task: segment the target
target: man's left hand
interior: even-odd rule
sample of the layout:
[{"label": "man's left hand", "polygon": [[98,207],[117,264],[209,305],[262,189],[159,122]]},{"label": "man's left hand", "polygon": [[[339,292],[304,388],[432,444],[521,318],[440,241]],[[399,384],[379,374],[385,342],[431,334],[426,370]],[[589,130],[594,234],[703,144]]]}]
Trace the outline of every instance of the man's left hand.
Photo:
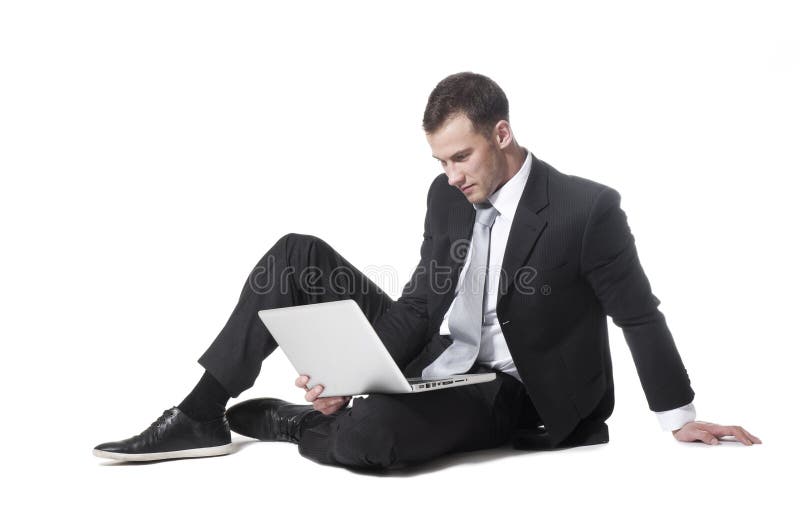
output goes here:
[{"label": "man's left hand", "polygon": [[748,446],[754,444],[762,444],[761,440],[744,429],[739,426],[726,426],[700,421],[693,421],[685,424],[682,428],[672,431],[673,435],[677,440],[685,442],[701,441],[710,445],[716,445],[720,443],[719,438],[723,436],[733,436],[742,443]]}]

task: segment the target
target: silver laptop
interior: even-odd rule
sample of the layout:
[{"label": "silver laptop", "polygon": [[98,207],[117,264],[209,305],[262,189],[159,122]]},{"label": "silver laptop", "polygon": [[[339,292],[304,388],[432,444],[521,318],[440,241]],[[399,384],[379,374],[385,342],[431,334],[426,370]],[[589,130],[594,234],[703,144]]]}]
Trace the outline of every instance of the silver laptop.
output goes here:
[{"label": "silver laptop", "polygon": [[299,374],[310,375],[309,388],[321,383],[324,387],[321,397],[359,395],[373,393],[391,393],[395,394],[424,392],[494,380],[495,372],[449,376],[442,379],[428,380],[417,378],[407,379],[403,374],[355,301],[350,299],[337,301],[263,310],[257,313]]}]

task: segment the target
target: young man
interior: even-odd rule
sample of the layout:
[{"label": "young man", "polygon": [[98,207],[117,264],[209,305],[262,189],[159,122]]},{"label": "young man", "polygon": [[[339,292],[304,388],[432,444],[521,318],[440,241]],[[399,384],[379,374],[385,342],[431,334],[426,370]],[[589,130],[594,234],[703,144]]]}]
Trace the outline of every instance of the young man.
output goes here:
[{"label": "young man", "polygon": [[[518,448],[555,448],[608,442],[606,420],[613,412],[614,394],[606,315],[622,328],[648,402],[664,430],[671,430],[676,439],[716,444],[722,435],[730,435],[746,445],[762,442],[743,428],[695,421],[691,383],[638,258],[617,191],[590,180],[562,174],[534,156],[517,142],[510,127],[506,95],[493,80],[467,71],[444,78],[431,92],[422,122],[433,155],[445,170],[430,185],[419,266],[395,302],[319,237],[289,233],[277,241],[255,267],[228,322],[199,361],[207,371],[181,404],[168,410],[140,435],[95,447],[96,456],[122,460],[150,460],[221,455],[231,451],[230,430],[262,440],[297,442],[300,454],[322,463],[358,468],[389,468],[422,462],[447,453],[495,447],[513,441]],[[491,371],[498,375],[494,381],[420,394],[375,394],[350,401],[350,397],[319,398],[321,385],[305,391],[310,405],[295,405],[269,398],[248,400],[225,411],[227,401],[253,385],[264,359],[278,346],[256,315],[258,310],[354,298],[406,376],[441,377],[457,373]],[[306,390],[308,376],[299,376],[295,385]],[[341,286],[343,271],[348,273],[346,286]]]}]

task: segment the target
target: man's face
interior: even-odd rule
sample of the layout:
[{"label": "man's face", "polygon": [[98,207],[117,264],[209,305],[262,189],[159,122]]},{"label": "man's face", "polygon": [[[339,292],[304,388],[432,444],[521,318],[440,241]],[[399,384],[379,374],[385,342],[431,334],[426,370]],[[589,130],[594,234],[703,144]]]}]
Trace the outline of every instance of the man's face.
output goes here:
[{"label": "man's face", "polygon": [[505,180],[505,163],[500,146],[496,140],[487,138],[474,130],[468,117],[461,113],[450,118],[436,131],[426,136],[434,158],[440,161],[450,185],[459,188],[468,200],[474,204],[484,202]]}]

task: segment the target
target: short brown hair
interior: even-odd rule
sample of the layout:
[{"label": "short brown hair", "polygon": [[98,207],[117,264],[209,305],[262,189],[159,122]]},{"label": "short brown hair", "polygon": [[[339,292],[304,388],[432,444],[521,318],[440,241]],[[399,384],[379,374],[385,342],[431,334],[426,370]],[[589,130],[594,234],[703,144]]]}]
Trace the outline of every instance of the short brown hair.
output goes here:
[{"label": "short brown hair", "polygon": [[491,136],[494,127],[499,120],[509,120],[509,107],[507,97],[498,84],[486,76],[471,72],[462,72],[448,76],[438,83],[429,96],[423,119],[423,128],[429,135],[437,130],[453,115],[463,113],[469,118],[475,130],[487,137]]}]

